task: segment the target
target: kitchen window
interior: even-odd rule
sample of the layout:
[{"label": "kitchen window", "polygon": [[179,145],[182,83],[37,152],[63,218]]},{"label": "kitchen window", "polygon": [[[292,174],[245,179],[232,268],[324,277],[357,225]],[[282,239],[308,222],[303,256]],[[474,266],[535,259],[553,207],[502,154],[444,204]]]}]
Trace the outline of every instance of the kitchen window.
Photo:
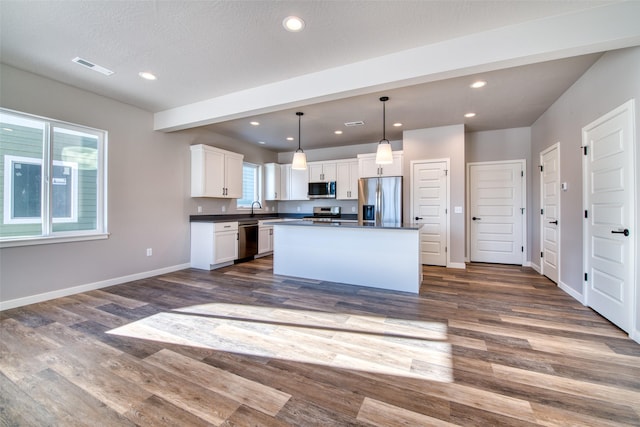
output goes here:
[{"label": "kitchen window", "polygon": [[106,149],[106,132],[99,130],[29,115],[8,110],[0,109],[0,187],[2,202],[0,212],[0,247],[102,238],[106,238],[106,171],[105,167]]},{"label": "kitchen window", "polygon": [[246,162],[243,162],[242,198],[237,200],[237,208],[251,208],[251,204],[255,201],[262,203],[261,196],[261,178],[262,166]]}]

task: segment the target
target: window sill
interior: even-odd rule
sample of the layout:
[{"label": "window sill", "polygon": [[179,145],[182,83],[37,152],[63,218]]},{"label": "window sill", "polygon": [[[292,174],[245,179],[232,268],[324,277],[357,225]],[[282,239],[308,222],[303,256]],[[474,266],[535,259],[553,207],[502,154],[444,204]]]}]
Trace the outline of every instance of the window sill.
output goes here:
[{"label": "window sill", "polygon": [[38,245],[75,242],[95,240],[108,239],[110,234],[106,233],[93,233],[95,234],[72,235],[46,237],[38,236],[30,238],[31,237],[23,237],[14,239],[0,240],[0,249],[5,248]]}]

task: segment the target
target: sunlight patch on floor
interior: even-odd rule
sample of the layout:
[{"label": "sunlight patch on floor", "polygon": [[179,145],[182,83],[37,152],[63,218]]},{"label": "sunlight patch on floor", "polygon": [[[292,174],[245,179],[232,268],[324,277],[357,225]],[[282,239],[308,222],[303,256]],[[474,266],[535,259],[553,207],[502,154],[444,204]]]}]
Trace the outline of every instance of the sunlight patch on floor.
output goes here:
[{"label": "sunlight patch on floor", "polygon": [[336,368],[407,377],[442,382],[453,382],[451,344],[447,342],[447,326],[441,323],[383,317],[271,307],[216,303],[183,308],[169,312],[162,312],[109,331],[110,334],[249,355],[320,365]]}]

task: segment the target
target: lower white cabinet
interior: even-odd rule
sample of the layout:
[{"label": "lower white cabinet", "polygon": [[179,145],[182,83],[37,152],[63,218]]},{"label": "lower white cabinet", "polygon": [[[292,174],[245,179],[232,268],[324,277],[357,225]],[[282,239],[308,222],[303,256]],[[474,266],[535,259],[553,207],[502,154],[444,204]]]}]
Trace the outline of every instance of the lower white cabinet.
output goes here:
[{"label": "lower white cabinet", "polygon": [[190,263],[192,268],[210,270],[233,264],[233,261],[238,258],[238,222],[221,222],[217,223],[209,222],[191,222],[191,259]]},{"label": "lower white cabinet", "polygon": [[273,226],[259,226],[258,237],[258,253],[259,255],[271,253],[273,250]]}]

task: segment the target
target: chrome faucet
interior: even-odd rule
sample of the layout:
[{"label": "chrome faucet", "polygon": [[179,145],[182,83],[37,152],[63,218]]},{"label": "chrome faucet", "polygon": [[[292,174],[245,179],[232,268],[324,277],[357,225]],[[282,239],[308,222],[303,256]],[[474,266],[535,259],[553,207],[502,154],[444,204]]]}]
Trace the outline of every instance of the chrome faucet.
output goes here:
[{"label": "chrome faucet", "polygon": [[258,201],[253,201],[251,205],[251,212],[250,216],[253,217],[254,217],[254,205],[257,203],[259,207],[259,209],[262,209],[261,203]]}]

